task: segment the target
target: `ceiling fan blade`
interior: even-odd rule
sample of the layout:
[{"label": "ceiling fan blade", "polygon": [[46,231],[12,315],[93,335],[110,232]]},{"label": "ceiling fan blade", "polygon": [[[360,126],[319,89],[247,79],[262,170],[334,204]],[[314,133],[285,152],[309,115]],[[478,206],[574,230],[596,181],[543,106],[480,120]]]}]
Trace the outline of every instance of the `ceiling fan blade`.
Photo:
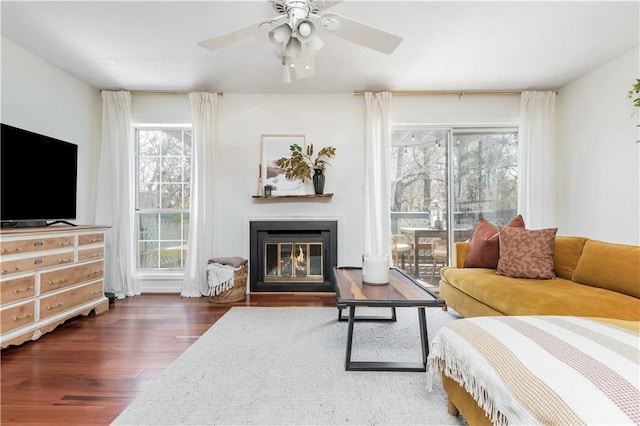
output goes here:
[{"label": "ceiling fan blade", "polygon": [[283,15],[275,18],[267,19],[227,33],[204,41],[198,43],[199,46],[211,50],[215,50],[264,31],[270,30],[278,25],[288,17]]},{"label": "ceiling fan blade", "polygon": [[[321,28],[327,29],[327,33],[386,54],[391,54],[402,41],[402,37],[393,34],[343,16],[332,13],[324,13],[318,17]],[[337,23],[337,29],[333,30],[331,24]]]}]

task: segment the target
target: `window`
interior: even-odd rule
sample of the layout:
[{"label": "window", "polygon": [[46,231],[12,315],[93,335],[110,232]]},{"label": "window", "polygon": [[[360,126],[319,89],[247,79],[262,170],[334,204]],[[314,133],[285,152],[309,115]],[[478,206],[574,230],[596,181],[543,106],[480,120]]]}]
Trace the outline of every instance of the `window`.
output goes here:
[{"label": "window", "polygon": [[468,239],[478,218],[484,218],[498,225],[505,224],[517,214],[517,180],[518,134],[515,128],[431,128],[424,126],[396,126],[392,129],[391,178],[391,234],[404,234],[410,237],[414,249],[411,272],[417,277],[427,274],[434,278],[436,256],[450,258],[450,243]]},{"label": "window", "polygon": [[472,228],[479,218],[484,218],[497,225],[504,225],[517,215],[518,141],[518,134],[516,130],[503,129],[489,130],[470,129],[453,131],[453,171],[454,223],[456,227]]},{"label": "window", "polygon": [[137,268],[143,270],[173,270],[184,269],[189,219],[191,162],[192,155],[191,132],[190,127],[172,126],[140,126],[135,129],[136,191],[136,210]]}]

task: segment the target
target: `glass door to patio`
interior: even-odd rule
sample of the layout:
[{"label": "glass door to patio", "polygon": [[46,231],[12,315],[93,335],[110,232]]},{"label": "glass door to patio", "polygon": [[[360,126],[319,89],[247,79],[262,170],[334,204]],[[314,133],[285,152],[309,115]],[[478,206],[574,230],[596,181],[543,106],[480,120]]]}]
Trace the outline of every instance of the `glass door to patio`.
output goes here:
[{"label": "glass door to patio", "polygon": [[504,224],[516,215],[517,201],[517,128],[435,128],[423,126],[395,126],[392,131],[391,174],[391,242],[392,254],[397,265],[421,281],[436,285],[439,280],[439,270],[442,266],[452,264],[453,246],[455,242],[469,240],[477,219],[484,218],[497,225]]}]

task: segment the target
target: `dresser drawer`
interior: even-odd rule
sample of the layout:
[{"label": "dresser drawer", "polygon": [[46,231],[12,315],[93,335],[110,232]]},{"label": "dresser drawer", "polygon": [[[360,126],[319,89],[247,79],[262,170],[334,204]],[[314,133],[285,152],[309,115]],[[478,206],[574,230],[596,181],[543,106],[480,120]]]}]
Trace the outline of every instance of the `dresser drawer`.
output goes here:
[{"label": "dresser drawer", "polygon": [[2,242],[0,246],[0,255],[8,255],[48,250],[74,246],[74,236],[64,236],[62,237],[53,237],[8,241]]},{"label": "dresser drawer", "polygon": [[90,225],[67,226],[62,224],[44,227],[12,228],[0,228],[0,348],[5,348],[39,338],[44,333],[52,332],[59,325],[71,318],[102,313],[109,309],[109,302],[104,295],[104,273],[106,249],[104,243],[108,226]]},{"label": "dresser drawer", "polygon": [[83,282],[98,279],[103,277],[103,261],[98,261],[84,264],[80,264],[72,267],[62,268],[47,272],[41,273],[40,286],[40,294],[42,294]]},{"label": "dresser drawer", "polygon": [[6,280],[0,283],[1,288],[0,295],[0,304],[3,305],[31,297],[35,296],[35,275],[29,275],[29,276]]},{"label": "dresser drawer", "polygon": [[3,261],[1,265],[0,275],[5,275],[31,271],[75,262],[74,261],[74,251],[67,252],[40,256],[29,257],[23,259],[19,259],[8,261]]},{"label": "dresser drawer", "polygon": [[103,282],[102,281],[71,289],[54,295],[40,298],[40,319],[59,313],[82,304],[102,297],[103,293]]},{"label": "dresser drawer", "polygon": [[92,234],[87,234],[79,235],[78,238],[78,243],[79,245],[83,245],[94,244],[104,242],[104,233],[96,233]]},{"label": "dresser drawer", "polygon": [[0,316],[0,332],[4,333],[11,330],[30,324],[34,322],[34,301],[30,302],[8,308],[2,309]]},{"label": "dresser drawer", "polygon": [[78,250],[78,262],[85,262],[83,261],[102,259],[104,256],[104,247],[99,247],[97,248]]}]

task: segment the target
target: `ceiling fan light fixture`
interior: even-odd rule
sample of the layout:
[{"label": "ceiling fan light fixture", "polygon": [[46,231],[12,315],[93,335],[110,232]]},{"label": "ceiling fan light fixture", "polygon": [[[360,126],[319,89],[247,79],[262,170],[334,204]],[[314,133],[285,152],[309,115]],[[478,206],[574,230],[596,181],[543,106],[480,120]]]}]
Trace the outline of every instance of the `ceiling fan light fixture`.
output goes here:
[{"label": "ceiling fan light fixture", "polygon": [[297,58],[301,55],[302,47],[301,43],[297,38],[293,37],[291,37],[285,48],[284,55],[288,57],[289,58]]},{"label": "ceiling fan light fixture", "polygon": [[300,20],[295,27],[295,36],[302,42],[307,42],[311,40],[316,36],[317,32],[314,25],[311,21],[307,20]]},{"label": "ceiling fan light fixture", "polygon": [[297,27],[297,33],[304,38],[311,36],[311,35],[313,31],[313,24],[310,22],[305,20],[301,20]]},{"label": "ceiling fan light fixture", "polygon": [[269,32],[269,37],[272,42],[280,44],[286,44],[290,40],[292,33],[291,27],[287,24],[283,24],[275,28]]},{"label": "ceiling fan light fixture", "polygon": [[323,47],[324,47],[325,43],[321,37],[316,33],[314,37],[312,38],[305,44],[308,51],[312,53],[314,53],[318,51]]}]

